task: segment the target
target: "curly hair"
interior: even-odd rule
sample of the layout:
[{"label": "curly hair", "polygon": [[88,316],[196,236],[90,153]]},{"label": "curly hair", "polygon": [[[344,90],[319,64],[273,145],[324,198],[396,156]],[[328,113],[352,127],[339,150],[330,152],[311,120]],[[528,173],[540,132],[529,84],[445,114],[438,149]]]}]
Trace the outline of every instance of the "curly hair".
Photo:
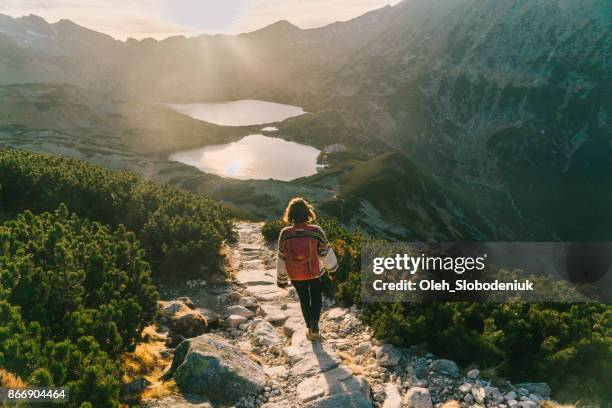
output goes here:
[{"label": "curly hair", "polygon": [[294,197],[296,198],[291,199],[288,204],[283,216],[283,221],[290,224],[302,223],[311,222],[316,220],[316,215],[313,206],[307,201],[303,198],[299,197]]}]

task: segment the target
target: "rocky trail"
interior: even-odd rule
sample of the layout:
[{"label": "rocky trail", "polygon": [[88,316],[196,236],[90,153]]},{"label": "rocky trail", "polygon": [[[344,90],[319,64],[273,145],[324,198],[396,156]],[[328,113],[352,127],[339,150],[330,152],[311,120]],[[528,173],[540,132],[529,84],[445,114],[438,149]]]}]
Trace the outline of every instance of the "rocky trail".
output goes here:
[{"label": "rocky trail", "polygon": [[[303,407],[314,408],[369,407],[398,408],[465,407],[536,408],[550,396],[550,389],[545,383],[532,383],[515,386],[509,383],[493,386],[490,381],[480,378],[480,372],[475,368],[463,374],[453,361],[435,358],[430,354],[418,353],[416,349],[398,349],[382,341],[373,339],[371,330],[359,321],[357,308],[348,309],[334,306],[333,301],[325,298],[320,328],[324,341],[311,343],[306,337],[306,330],[294,288],[284,289],[276,287],[275,250],[264,243],[261,233],[262,224],[243,222],[236,225],[238,240],[228,258],[232,284],[219,288],[209,288],[204,281],[188,281],[189,296],[160,303],[161,315],[155,333],[169,348],[159,352],[167,357],[159,361],[167,365],[160,380],[150,379],[146,385],[159,386],[160,382],[176,384],[170,393],[150,392],[143,405],[149,408],[231,406],[242,408],[278,408]],[[197,295],[206,292],[206,299],[216,299],[203,307]]]}]

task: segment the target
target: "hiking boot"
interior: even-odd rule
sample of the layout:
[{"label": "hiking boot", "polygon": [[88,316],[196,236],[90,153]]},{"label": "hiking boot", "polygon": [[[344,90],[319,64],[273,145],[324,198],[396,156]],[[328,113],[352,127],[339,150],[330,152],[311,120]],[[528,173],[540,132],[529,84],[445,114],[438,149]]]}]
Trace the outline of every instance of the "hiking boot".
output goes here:
[{"label": "hiking boot", "polygon": [[317,341],[322,340],[322,337],[318,331],[309,330],[309,340],[313,341]]}]

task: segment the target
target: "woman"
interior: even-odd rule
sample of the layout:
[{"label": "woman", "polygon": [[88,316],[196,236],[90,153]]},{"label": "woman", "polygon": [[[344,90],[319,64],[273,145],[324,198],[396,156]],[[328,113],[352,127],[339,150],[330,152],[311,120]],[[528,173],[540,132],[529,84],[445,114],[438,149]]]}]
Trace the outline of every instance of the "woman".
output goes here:
[{"label": "woman", "polygon": [[297,197],[290,200],[282,219],[291,226],[286,227],[280,232],[278,244],[277,271],[277,283],[279,287],[286,287],[288,277],[295,288],[299,298],[302,312],[308,329],[307,336],[310,340],[320,340],[319,329],[319,323],[322,300],[322,275],[327,270],[332,281],[338,266],[335,254],[328,242],[324,232],[318,225],[311,224],[317,218],[313,208],[305,199]]}]

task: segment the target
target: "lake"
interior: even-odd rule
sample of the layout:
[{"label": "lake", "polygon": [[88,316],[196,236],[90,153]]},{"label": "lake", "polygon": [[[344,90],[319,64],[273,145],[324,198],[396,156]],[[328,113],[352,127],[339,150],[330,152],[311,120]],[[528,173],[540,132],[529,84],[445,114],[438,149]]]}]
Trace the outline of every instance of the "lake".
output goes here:
[{"label": "lake", "polygon": [[289,118],[299,116],[306,113],[302,108],[294,106],[258,100],[238,100],[234,101],[215,103],[191,103],[181,104],[167,103],[165,105],[174,110],[196,119],[219,125],[228,126],[242,126],[264,124],[282,121]]},{"label": "lake", "polygon": [[316,160],[320,151],[313,147],[266,136],[260,135],[249,135],[238,141],[222,145],[214,145],[178,152],[170,155],[169,159],[191,165],[205,172],[238,179],[273,179],[287,181],[306,176],[316,173],[318,167]]},{"label": "lake", "polygon": [[[316,160],[320,151],[314,147],[258,134],[251,134],[235,142],[219,145],[211,145],[177,152],[170,155],[168,159],[193,166],[205,172],[238,179],[272,179],[286,181],[315,174],[318,167]],[[239,126],[267,124],[281,121],[305,113],[300,107],[255,100],[241,100],[232,102],[212,103],[165,104],[174,110],[199,120],[226,126]],[[281,135],[276,127],[266,126],[260,130]]]}]

